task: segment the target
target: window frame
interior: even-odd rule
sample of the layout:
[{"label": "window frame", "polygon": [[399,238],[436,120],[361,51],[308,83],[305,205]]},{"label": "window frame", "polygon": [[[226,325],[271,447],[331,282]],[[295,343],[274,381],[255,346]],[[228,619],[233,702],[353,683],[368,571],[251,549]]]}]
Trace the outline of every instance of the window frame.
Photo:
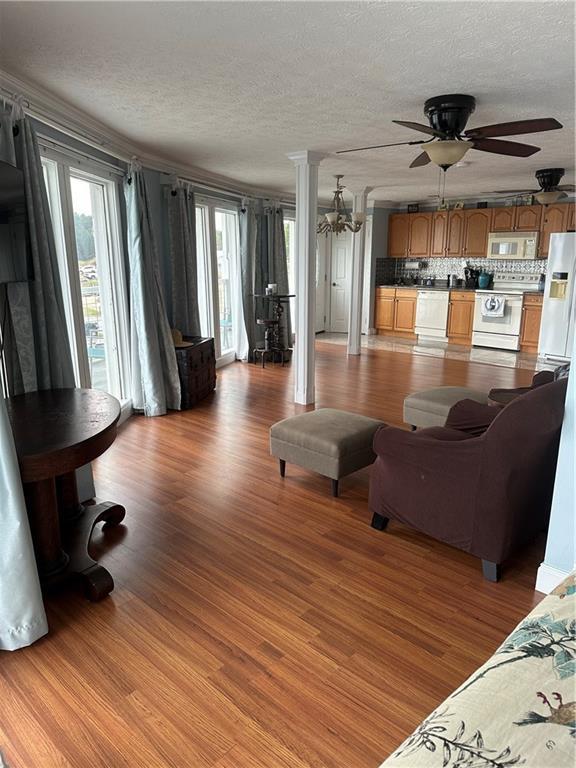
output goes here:
[{"label": "window frame", "polygon": [[[208,299],[207,311],[210,334],[214,338],[217,368],[234,362],[237,358],[235,349],[222,353],[222,343],[220,331],[220,314],[218,288],[218,262],[215,213],[219,211],[236,214],[235,241],[237,263],[235,267],[236,275],[232,276],[232,291],[240,278],[239,269],[240,269],[239,204],[228,201],[196,194],[195,199],[195,207],[201,210],[204,226],[205,239],[204,268],[207,279],[206,294]],[[239,316],[236,320],[243,323],[243,317]],[[240,294],[241,300],[241,288],[236,287]]]},{"label": "window frame", "polygon": [[130,342],[128,312],[128,295],[121,223],[119,181],[124,172],[111,172],[110,168],[95,161],[88,161],[41,146],[41,161],[46,170],[47,190],[56,244],[57,255],[75,375],[79,387],[91,387],[91,376],[85,335],[81,288],[79,280],[71,180],[75,178],[102,186],[100,216],[104,223],[104,229],[95,234],[105,246],[108,257],[98,264],[99,278],[102,274],[102,301],[106,300],[113,327],[108,335],[108,341],[114,354],[110,356],[110,377],[118,389],[123,410],[131,405],[130,390]]}]

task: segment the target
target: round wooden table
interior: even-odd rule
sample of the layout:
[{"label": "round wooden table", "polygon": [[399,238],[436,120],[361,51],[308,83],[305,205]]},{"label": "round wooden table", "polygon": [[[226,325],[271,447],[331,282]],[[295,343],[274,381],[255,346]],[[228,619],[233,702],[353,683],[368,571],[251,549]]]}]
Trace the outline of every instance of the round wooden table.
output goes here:
[{"label": "round wooden table", "polygon": [[114,442],[121,407],[115,398],[101,391],[89,389],[56,389],[34,392],[8,398],[6,402],[14,437],[38,568],[43,587],[51,587],[73,576],[82,577],[88,599],[100,600],[112,591],[114,584],[111,574],[88,555],[88,547],[94,526],[101,521],[108,527],[119,524],[125,516],[125,508],[109,501],[85,506],[79,503],[76,483],[75,470],[100,456]]}]

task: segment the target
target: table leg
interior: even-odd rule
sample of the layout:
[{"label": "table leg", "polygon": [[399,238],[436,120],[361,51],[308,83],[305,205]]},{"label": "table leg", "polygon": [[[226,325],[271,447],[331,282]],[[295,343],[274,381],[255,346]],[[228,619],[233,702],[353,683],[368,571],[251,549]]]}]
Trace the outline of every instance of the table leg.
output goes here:
[{"label": "table leg", "polygon": [[120,524],[125,515],[125,509],[118,504],[107,502],[87,506],[79,504],[75,474],[72,472],[62,476],[25,484],[24,489],[31,531],[41,583],[44,588],[51,588],[60,584],[72,575],[77,575],[83,580],[87,597],[91,600],[98,601],[110,593],[114,587],[112,576],[87,553],[94,526],[103,521],[106,528]]},{"label": "table leg", "polygon": [[64,525],[68,522],[77,518],[83,513],[85,508],[79,501],[76,478],[76,473],[73,471],[56,477],[56,490],[61,524]]},{"label": "table leg", "polygon": [[42,581],[52,578],[66,569],[69,559],[61,545],[59,517],[55,482],[53,478],[23,484],[30,526],[35,552],[39,574]]},{"label": "table leg", "polygon": [[109,572],[89,556],[88,549],[94,527],[100,522],[104,522],[106,528],[119,524],[125,516],[125,508],[108,501],[93,505],[84,505],[79,502],[75,471],[57,477],[56,484],[64,545],[70,560],[67,570],[68,574],[76,574],[83,580],[87,597],[94,601],[102,599],[114,589],[114,581]]},{"label": "table leg", "polygon": [[69,521],[63,533],[64,545],[70,556],[68,572],[80,576],[84,584],[86,595],[90,600],[95,601],[101,600],[113,590],[114,582],[111,574],[88,555],[88,548],[94,527],[100,522],[104,522],[104,528],[112,527],[119,524],[125,517],[125,509],[120,505],[110,502],[102,502],[97,504],[84,506],[84,513],[73,520]]}]

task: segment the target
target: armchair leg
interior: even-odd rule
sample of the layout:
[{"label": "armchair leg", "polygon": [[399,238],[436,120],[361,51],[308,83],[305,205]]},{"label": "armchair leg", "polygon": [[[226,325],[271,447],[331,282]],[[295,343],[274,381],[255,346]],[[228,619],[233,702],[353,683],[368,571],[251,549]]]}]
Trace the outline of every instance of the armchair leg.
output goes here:
[{"label": "armchair leg", "polygon": [[285,477],[286,463],[286,461],[282,459],[279,459],[279,465],[280,475],[283,479]]},{"label": "armchair leg", "polygon": [[332,495],[334,497],[338,497],[339,493],[339,480],[337,479],[331,479]]},{"label": "armchair leg", "polygon": [[381,530],[385,530],[388,524],[389,519],[378,513],[374,513],[372,520],[371,525],[374,529]]},{"label": "armchair leg", "polygon": [[414,425],[410,425],[411,432],[412,431],[416,431],[417,429],[418,428]]},{"label": "armchair leg", "polygon": [[499,582],[501,568],[500,564],[489,561],[482,559],[482,565],[483,577],[487,580],[493,582]]}]

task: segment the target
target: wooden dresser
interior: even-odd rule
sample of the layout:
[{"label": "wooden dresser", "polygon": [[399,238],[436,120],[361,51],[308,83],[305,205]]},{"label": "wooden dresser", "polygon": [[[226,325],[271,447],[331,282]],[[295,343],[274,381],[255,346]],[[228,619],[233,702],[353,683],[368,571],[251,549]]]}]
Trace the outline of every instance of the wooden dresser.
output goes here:
[{"label": "wooden dresser", "polygon": [[176,354],[181,387],[181,406],[182,410],[191,408],[213,391],[216,385],[216,375],[214,338],[184,337],[184,342],[189,342],[191,346],[181,347],[176,347]]}]

